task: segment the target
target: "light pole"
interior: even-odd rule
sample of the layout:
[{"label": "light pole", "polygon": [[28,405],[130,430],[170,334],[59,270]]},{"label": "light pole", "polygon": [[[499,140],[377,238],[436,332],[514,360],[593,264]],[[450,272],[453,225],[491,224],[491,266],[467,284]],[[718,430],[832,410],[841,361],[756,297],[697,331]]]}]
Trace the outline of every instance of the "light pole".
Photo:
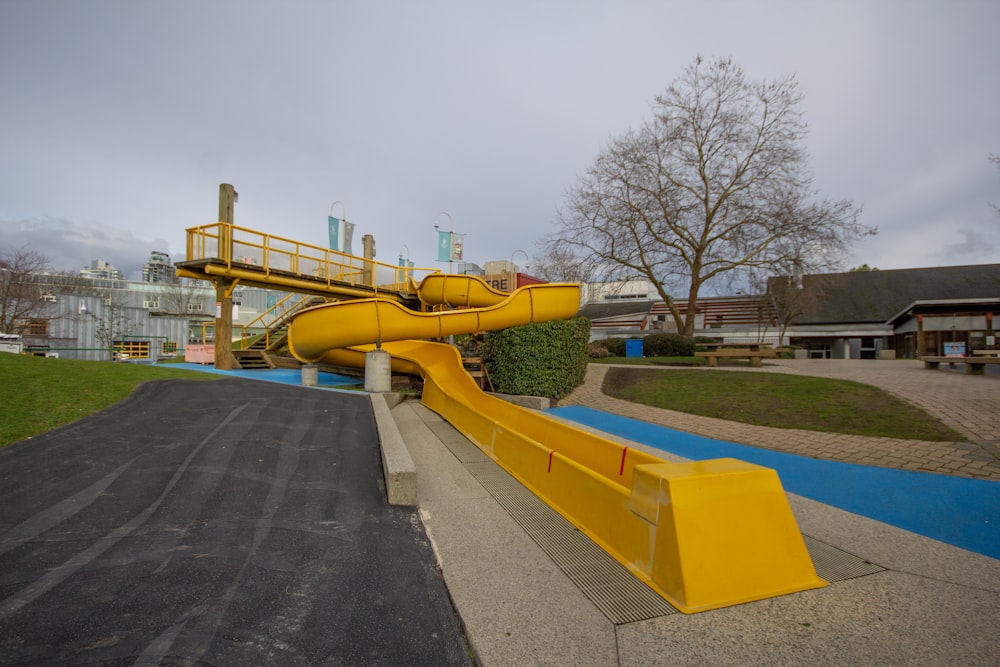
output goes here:
[{"label": "light pole", "polygon": [[513,257],[518,253],[524,254],[525,260],[525,269],[528,269],[528,264],[529,258],[526,252],[520,249],[516,249],[518,250],[513,251],[511,255],[509,260],[509,264],[513,266]]},{"label": "light pole", "polygon": [[[526,252],[520,249],[516,249],[518,250],[513,251],[508,261],[512,268],[514,267],[513,261],[513,257],[518,253],[524,254],[525,260],[525,268],[527,271],[529,258]],[[518,288],[517,279],[517,275],[518,271],[514,270],[514,283],[512,291],[516,290]]]}]

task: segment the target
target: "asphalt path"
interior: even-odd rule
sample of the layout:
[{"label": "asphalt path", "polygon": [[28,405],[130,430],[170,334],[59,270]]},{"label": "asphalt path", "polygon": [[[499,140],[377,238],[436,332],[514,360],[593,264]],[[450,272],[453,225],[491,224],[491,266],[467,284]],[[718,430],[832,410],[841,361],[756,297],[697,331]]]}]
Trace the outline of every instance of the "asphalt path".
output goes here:
[{"label": "asphalt path", "polygon": [[367,396],[240,379],[207,382],[168,380],[143,384],[128,400],[62,429],[0,449],[0,664],[145,664],[282,665],[313,664],[472,664],[466,642],[416,509],[387,506],[374,419]]}]

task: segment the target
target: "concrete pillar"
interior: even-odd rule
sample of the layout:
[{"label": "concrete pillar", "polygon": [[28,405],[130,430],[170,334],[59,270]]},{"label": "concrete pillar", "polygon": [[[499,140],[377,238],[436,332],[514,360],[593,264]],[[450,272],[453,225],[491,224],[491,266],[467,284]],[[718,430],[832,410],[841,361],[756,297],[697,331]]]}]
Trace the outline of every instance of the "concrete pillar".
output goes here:
[{"label": "concrete pillar", "polygon": [[318,367],[314,364],[304,364],[301,369],[301,382],[303,386],[318,386]]},{"label": "concrete pillar", "polygon": [[364,391],[375,393],[385,393],[391,391],[391,355],[383,350],[377,349],[366,352]]}]

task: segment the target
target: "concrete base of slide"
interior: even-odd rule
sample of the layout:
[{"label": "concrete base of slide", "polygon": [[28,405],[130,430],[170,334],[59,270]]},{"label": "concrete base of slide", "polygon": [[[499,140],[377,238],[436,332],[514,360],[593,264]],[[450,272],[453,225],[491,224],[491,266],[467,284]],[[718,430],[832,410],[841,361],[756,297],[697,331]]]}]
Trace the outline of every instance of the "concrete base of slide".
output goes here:
[{"label": "concrete base of slide", "polygon": [[391,391],[391,355],[383,350],[377,349],[366,352],[365,363],[365,372],[364,391],[374,393],[383,393]]}]

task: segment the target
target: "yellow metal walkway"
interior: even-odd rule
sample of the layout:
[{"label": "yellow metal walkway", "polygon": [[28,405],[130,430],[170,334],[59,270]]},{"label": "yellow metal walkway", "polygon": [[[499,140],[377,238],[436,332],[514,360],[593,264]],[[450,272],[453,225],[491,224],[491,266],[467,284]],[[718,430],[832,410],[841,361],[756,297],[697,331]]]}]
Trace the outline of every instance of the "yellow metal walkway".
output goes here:
[{"label": "yellow metal walkway", "polygon": [[414,280],[437,273],[439,269],[401,267],[236,226],[229,223],[220,222],[186,229],[186,260],[176,264],[178,276],[213,281],[219,278],[236,280],[245,285],[344,299],[379,297],[404,302],[417,300]]}]

